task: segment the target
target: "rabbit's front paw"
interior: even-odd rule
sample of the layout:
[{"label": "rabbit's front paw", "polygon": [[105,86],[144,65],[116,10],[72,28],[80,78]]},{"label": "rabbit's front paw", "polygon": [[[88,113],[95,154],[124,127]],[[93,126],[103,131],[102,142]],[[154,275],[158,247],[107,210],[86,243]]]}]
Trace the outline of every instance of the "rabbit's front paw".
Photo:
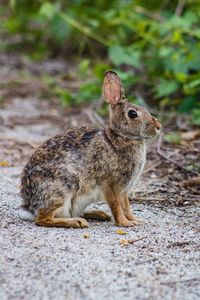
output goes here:
[{"label": "rabbit's front paw", "polygon": [[122,218],[121,218],[114,223],[118,226],[127,227],[132,227],[136,225],[137,225],[135,221],[131,221],[127,219],[124,217]]},{"label": "rabbit's front paw", "polygon": [[127,216],[127,218],[130,222],[131,221],[135,223],[135,225],[139,225],[146,222],[145,221],[145,220],[141,218],[137,218],[136,216],[132,214],[132,215]]}]

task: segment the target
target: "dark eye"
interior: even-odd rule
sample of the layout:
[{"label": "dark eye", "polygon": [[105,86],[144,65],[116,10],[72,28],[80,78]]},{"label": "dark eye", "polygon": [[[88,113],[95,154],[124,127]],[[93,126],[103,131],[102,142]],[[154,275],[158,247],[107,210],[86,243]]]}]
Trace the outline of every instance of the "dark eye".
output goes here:
[{"label": "dark eye", "polygon": [[137,116],[138,116],[136,111],[134,110],[129,110],[128,113],[128,117],[131,119],[137,118]]}]

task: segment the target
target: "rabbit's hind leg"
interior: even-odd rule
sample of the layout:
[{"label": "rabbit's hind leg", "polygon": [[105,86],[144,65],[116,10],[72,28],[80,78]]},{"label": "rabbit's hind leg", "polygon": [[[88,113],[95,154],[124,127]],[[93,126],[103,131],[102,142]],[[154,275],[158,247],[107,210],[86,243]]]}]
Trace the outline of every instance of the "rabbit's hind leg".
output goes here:
[{"label": "rabbit's hind leg", "polygon": [[111,216],[105,212],[100,210],[94,210],[90,211],[84,212],[83,217],[86,219],[88,219],[100,221],[109,221],[111,220]]},{"label": "rabbit's hind leg", "polygon": [[53,208],[52,209],[47,211],[44,209],[40,209],[38,214],[35,220],[35,223],[39,226],[52,227],[56,227],[75,228],[85,228],[89,227],[89,225],[87,221],[83,218],[76,218],[58,217],[56,216],[61,207],[60,204],[58,208],[58,206]]}]

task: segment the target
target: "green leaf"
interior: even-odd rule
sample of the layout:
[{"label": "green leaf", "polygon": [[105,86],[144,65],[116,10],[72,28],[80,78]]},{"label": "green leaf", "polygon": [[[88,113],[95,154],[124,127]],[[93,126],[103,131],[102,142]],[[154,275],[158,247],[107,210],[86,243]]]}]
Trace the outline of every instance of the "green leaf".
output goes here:
[{"label": "green leaf", "polygon": [[182,41],[182,35],[180,30],[175,30],[172,35],[172,40],[171,38],[172,43],[178,43]]},{"label": "green leaf", "polygon": [[61,88],[58,87],[54,89],[54,91],[58,97],[59,97],[61,102],[64,106],[68,106],[72,104],[73,101],[72,96],[68,90],[65,90]]},{"label": "green leaf", "polygon": [[186,81],[187,77],[188,76],[184,73],[179,73],[175,74],[176,76],[176,78],[179,82],[184,83]]},{"label": "green leaf", "polygon": [[136,50],[115,45],[115,46],[110,47],[108,53],[109,53],[109,57],[113,64],[117,66],[124,64],[130,65],[138,68],[140,65],[140,52]]},{"label": "green leaf", "polygon": [[175,132],[170,132],[172,133],[167,134],[164,136],[164,140],[169,143],[176,144],[180,144],[181,138],[180,139],[180,134],[179,134]]},{"label": "green leaf", "polygon": [[40,9],[40,12],[39,12],[41,16],[46,17],[48,19],[52,19],[56,11],[54,4],[53,6],[50,2],[46,2],[44,3],[43,3]]},{"label": "green leaf", "polygon": [[193,108],[192,115],[192,120],[194,124],[200,126],[200,108],[195,108],[194,110]]},{"label": "green leaf", "polygon": [[104,77],[104,73],[108,70],[111,69],[111,66],[105,63],[101,62],[102,63],[98,63],[94,66],[93,70],[93,74],[102,81],[103,75]]},{"label": "green leaf", "polygon": [[166,57],[170,55],[172,53],[173,49],[169,47],[163,46],[162,46],[159,51],[159,55],[162,57]]},{"label": "green leaf", "polygon": [[161,97],[167,96],[174,93],[178,88],[178,86],[177,82],[173,80],[169,80],[161,79],[159,84],[155,87],[156,93],[156,97],[160,98]]},{"label": "green leaf", "polygon": [[199,86],[200,86],[200,78],[193,80],[189,83],[187,84],[187,88],[190,89],[191,87],[191,89],[196,87]]},{"label": "green leaf", "polygon": [[85,76],[87,76],[89,69],[90,64],[90,60],[88,59],[83,59],[79,65],[79,71],[82,77]]},{"label": "green leaf", "polygon": [[80,86],[79,92],[76,94],[74,98],[76,103],[78,104],[85,103],[83,102],[88,103],[97,100],[101,93],[101,87],[99,83],[95,79],[94,81],[87,83],[84,84]]},{"label": "green leaf", "polygon": [[63,41],[69,36],[70,30],[69,26],[57,15],[55,14],[50,21],[50,25],[49,32],[54,39],[57,44],[59,45],[63,44]]},{"label": "green leaf", "polygon": [[187,96],[189,97],[184,98],[180,105],[179,106],[179,112],[183,113],[187,112],[193,108],[197,103],[197,98],[192,96]]}]

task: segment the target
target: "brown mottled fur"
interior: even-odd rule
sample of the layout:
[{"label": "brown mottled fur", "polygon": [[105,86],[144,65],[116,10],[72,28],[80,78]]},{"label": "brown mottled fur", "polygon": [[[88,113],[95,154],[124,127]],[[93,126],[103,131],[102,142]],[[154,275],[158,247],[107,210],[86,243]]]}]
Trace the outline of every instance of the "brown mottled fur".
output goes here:
[{"label": "brown mottled fur", "polygon": [[[84,212],[85,208],[91,203],[104,200],[108,203],[114,217],[116,225],[123,226],[135,226],[139,221],[132,213],[128,197],[128,192],[136,186],[145,164],[146,148],[146,140],[155,136],[160,129],[160,124],[145,108],[130,104],[125,98],[122,85],[116,73],[110,71],[105,74],[103,89],[104,98],[110,105],[110,125],[106,128],[100,129],[85,127],[67,131],[50,139],[36,150],[23,170],[21,182],[21,193],[23,200],[23,210],[33,214],[37,225],[46,226],[69,227],[77,228],[88,227],[88,222],[80,216],[82,216],[88,219],[105,220],[111,219],[106,213],[100,211]],[[134,110],[137,116],[130,119],[129,110]]]}]

